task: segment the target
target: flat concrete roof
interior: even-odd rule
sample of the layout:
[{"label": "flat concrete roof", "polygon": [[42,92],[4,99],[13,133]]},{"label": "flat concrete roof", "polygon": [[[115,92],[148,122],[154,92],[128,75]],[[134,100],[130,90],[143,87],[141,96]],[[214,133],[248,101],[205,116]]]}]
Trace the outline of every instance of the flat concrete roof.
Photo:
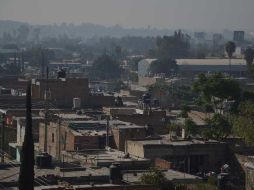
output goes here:
[{"label": "flat concrete roof", "polygon": [[88,159],[92,159],[99,162],[99,161],[104,162],[102,161],[119,162],[128,162],[136,160],[137,161],[149,161],[149,159],[141,158],[133,156],[131,156],[127,157],[125,153],[114,149],[109,150],[105,150],[99,149],[98,150],[94,150],[76,151],[70,152],[72,151],[63,151],[63,154],[66,155],[70,155],[74,158],[83,161],[81,160]]},{"label": "flat concrete roof", "polygon": [[[201,179],[200,177],[185,173],[173,170],[169,169],[171,170],[163,171],[163,173],[168,181],[177,182],[181,181],[183,183],[187,183],[195,181],[200,181]],[[136,183],[140,182],[140,179],[143,174],[147,173],[147,171],[134,171],[132,172],[128,172],[124,173],[123,178],[124,180],[129,182],[132,183]]]},{"label": "flat concrete roof", "polygon": [[91,119],[93,118],[83,114],[79,115],[75,113],[61,113],[59,114],[55,114],[58,116],[64,119],[70,119],[68,120],[73,119],[88,119],[86,120]]},{"label": "flat concrete roof", "polygon": [[[38,169],[35,165],[34,169],[35,173],[35,177],[51,175],[54,175],[64,177],[76,177],[93,175],[94,176],[108,176],[109,174],[109,169],[107,168],[98,168],[94,169],[90,168],[86,168],[86,170],[78,171],[67,171],[63,172],[55,168],[49,169]],[[3,182],[9,182],[18,180],[19,172],[19,168],[20,168],[17,162],[15,161],[5,161],[7,162],[6,166],[2,169],[0,169],[0,181]],[[81,165],[74,163],[68,163],[68,165],[73,165],[74,168],[81,167]]]},{"label": "flat concrete roof", "polygon": [[197,140],[190,140],[192,141],[185,140],[181,140],[171,141],[169,136],[167,135],[161,136],[163,138],[161,139],[155,139],[149,140],[151,139],[137,140],[131,140],[129,141],[135,142],[144,146],[147,145],[161,145],[178,146],[184,146],[198,144],[216,144],[214,143],[220,144],[224,144],[223,142],[219,142],[214,140],[205,141]]},{"label": "flat concrete roof", "polygon": [[[213,115],[213,113],[206,113],[197,111],[193,111],[193,110],[189,112],[188,113],[188,117],[192,119],[198,126],[203,126],[207,125],[205,120],[208,118],[212,117]],[[173,116],[177,117],[181,112],[181,110],[172,110],[172,111],[167,113],[168,116]],[[185,120],[185,118],[177,118],[174,120],[176,123],[183,124],[184,124]]]}]

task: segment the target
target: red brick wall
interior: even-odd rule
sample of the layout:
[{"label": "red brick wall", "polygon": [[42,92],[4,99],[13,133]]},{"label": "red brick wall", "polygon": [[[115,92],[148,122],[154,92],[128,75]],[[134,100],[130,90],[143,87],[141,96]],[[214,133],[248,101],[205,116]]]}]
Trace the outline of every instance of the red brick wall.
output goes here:
[{"label": "red brick wall", "polygon": [[166,134],[168,133],[168,129],[165,126],[165,122],[162,121],[162,118],[165,118],[166,116],[164,112],[162,112],[156,113],[156,112],[149,115],[142,114],[124,115],[119,115],[117,116],[119,120],[127,122],[134,123],[134,124],[143,126],[145,125],[149,125],[153,128],[156,133],[162,134]]},{"label": "red brick wall", "polygon": [[155,167],[157,167],[161,169],[167,169],[165,170],[171,169],[171,163],[163,159],[157,158],[155,160]]},{"label": "red brick wall", "polygon": [[[89,88],[88,87],[88,79],[85,78],[83,79],[68,78],[66,81],[62,81],[58,79],[50,79],[48,82],[49,91],[50,91],[49,95],[50,95],[49,99],[55,103],[60,106],[72,106],[73,102],[73,98],[77,97],[81,98],[81,104],[86,105],[88,101]],[[33,84],[32,87],[32,97],[35,98],[39,98],[43,100],[46,87],[46,80],[38,80],[40,81],[40,85]]]}]

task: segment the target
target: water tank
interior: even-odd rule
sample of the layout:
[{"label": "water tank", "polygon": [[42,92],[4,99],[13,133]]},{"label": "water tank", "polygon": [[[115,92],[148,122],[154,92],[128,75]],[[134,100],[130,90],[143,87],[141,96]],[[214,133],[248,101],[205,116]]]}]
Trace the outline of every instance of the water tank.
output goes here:
[{"label": "water tank", "polygon": [[110,183],[115,184],[121,183],[122,179],[121,168],[120,169],[120,164],[116,163],[112,163],[110,167]]},{"label": "water tank", "polygon": [[42,154],[38,154],[36,157],[36,164],[37,168],[43,169],[47,168],[51,168],[52,166],[52,156],[47,153],[40,153]]},{"label": "water tank", "polygon": [[79,98],[73,98],[73,109],[77,109],[81,108],[81,99]]}]

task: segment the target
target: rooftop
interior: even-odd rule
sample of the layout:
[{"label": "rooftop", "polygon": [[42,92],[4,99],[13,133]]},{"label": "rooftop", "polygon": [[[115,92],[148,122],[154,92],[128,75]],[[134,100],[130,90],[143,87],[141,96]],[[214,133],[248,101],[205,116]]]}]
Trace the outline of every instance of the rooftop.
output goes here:
[{"label": "rooftop", "polygon": [[[188,117],[192,119],[196,124],[196,125],[200,126],[204,126],[206,125],[206,121],[205,120],[213,115],[212,113],[206,113],[198,111],[193,111],[193,110],[189,112],[188,113]],[[177,116],[182,112],[179,110],[173,110],[169,112],[168,111],[167,115],[172,117],[176,117],[178,118],[174,120],[176,121],[175,122],[179,123],[180,124],[184,124],[185,118],[177,117]]]},{"label": "rooftop", "polygon": [[[107,121],[105,120],[95,120],[97,121],[91,120],[87,120],[89,121],[72,121],[68,122],[68,126],[72,129],[72,133],[77,136],[101,136],[106,135],[106,129]],[[117,120],[110,120],[109,123],[110,127],[121,129],[142,129],[146,127],[144,126],[139,126],[128,122],[124,122]]]},{"label": "rooftop", "polygon": [[141,158],[133,156],[128,155],[123,152],[113,149],[105,150],[99,149],[97,150],[87,150],[76,152],[78,151],[72,151],[74,152],[68,151],[69,152],[64,151],[63,154],[76,160],[78,160],[82,163],[89,160],[93,163],[99,163],[107,165],[109,165],[114,162],[120,163],[120,164],[128,162],[131,163],[135,161],[142,161],[151,163],[149,159]]},{"label": "rooftop", "polygon": [[[177,59],[177,65],[207,65],[207,66],[210,65],[217,65],[215,66],[224,65],[228,65],[229,63],[228,64],[228,59]],[[232,59],[231,61],[231,65],[246,65],[246,63],[244,59]]]},{"label": "rooftop", "polygon": [[223,143],[213,140],[206,141],[200,140],[178,140],[172,141],[168,135],[160,136],[163,138],[159,139],[153,139],[135,140],[130,140],[133,141],[144,146],[149,145],[160,145],[177,146],[182,146],[195,145],[214,144],[218,144]]},{"label": "rooftop", "polygon": [[82,63],[78,62],[50,62],[50,65],[82,65]]},{"label": "rooftop", "polygon": [[[202,179],[196,176],[185,173],[184,173],[177,171],[173,170],[169,169],[171,170],[163,171],[165,177],[168,181],[177,182],[187,183],[190,182],[199,181]],[[135,171],[133,172],[129,172],[124,174],[123,177],[124,180],[129,182],[132,183],[136,183],[140,182],[140,179],[142,175],[146,173],[145,171]]]},{"label": "rooftop", "polygon": [[59,116],[59,117],[63,119],[74,120],[79,119],[79,120],[81,119],[88,120],[92,118],[88,116],[83,114],[79,115],[75,113],[61,113],[57,115]]}]

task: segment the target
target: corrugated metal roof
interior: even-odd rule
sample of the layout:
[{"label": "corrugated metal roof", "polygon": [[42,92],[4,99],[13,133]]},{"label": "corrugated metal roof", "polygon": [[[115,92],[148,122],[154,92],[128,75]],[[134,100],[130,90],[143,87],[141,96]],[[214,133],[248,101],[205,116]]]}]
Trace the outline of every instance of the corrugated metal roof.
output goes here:
[{"label": "corrugated metal roof", "polygon": [[[210,66],[215,65],[229,65],[229,60],[227,59],[177,59],[177,65],[181,66],[182,65],[197,65],[195,66],[202,65],[212,65]],[[232,59],[231,61],[231,65],[246,65],[246,61],[243,59]]]}]

